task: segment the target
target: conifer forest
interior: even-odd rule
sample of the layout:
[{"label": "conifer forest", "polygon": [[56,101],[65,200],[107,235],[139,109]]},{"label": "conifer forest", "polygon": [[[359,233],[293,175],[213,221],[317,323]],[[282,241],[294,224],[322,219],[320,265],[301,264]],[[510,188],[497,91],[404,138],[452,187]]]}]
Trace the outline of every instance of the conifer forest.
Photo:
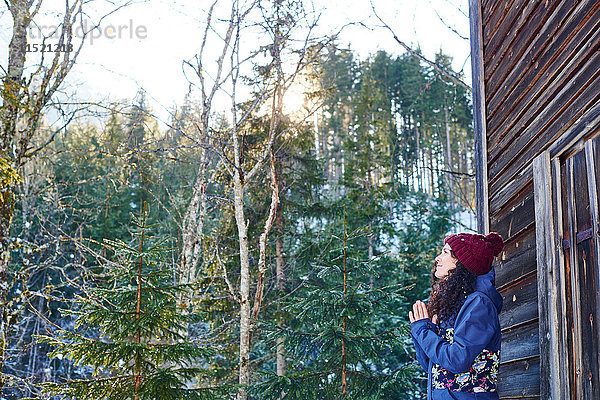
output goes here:
[{"label": "conifer forest", "polygon": [[[200,37],[177,44],[192,49],[193,56],[179,61],[188,86],[165,118],[159,116],[143,86],[126,99],[81,100],[70,79],[92,35],[129,3],[94,1],[7,0],[2,6],[4,44],[0,114],[0,390],[2,399],[236,399],[241,400],[424,399],[427,378],[415,360],[407,314],[412,302],[429,297],[433,260],[448,233],[475,229],[471,94],[463,73],[453,68],[453,57],[441,50],[432,59],[390,33],[389,41],[397,45],[395,52],[379,50],[361,56],[324,27],[313,7],[300,0],[201,1]],[[43,40],[30,38],[38,19],[54,19],[54,30]]]}]

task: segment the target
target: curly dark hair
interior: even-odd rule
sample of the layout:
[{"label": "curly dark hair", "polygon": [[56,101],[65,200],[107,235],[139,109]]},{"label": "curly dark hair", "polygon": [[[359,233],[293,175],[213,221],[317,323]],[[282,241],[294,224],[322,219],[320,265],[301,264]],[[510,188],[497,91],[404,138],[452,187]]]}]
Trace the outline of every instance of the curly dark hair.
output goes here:
[{"label": "curly dark hair", "polygon": [[[457,260],[455,269],[451,270],[446,278],[440,279],[435,276],[435,265],[432,271],[432,285],[431,296],[427,308],[428,313],[432,318],[433,314],[438,316],[438,321],[444,321],[451,324],[457,315],[464,301],[468,295],[474,292],[476,280],[476,275],[471,272],[461,263]],[[452,256],[456,258],[453,252],[451,252]]]}]

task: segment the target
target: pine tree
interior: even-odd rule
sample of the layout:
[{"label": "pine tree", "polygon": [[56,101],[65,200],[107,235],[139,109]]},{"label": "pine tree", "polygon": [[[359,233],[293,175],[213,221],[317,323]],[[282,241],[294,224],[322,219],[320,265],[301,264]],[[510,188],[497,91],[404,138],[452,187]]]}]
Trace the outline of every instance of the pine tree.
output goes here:
[{"label": "pine tree", "polygon": [[140,89],[136,96],[135,102],[131,108],[131,113],[126,127],[128,135],[127,139],[128,155],[128,159],[131,169],[130,181],[131,199],[132,204],[137,204],[141,208],[142,204],[150,200],[150,167],[153,161],[149,151],[152,133],[148,126],[150,122],[148,106],[146,100],[146,95],[144,90]]},{"label": "pine tree", "polygon": [[365,259],[363,249],[357,248],[356,243],[370,233],[363,228],[349,232],[344,214],[342,223],[338,230],[323,242],[320,256],[312,258],[316,264],[295,296],[291,297],[284,307],[289,319],[285,328],[271,326],[270,338],[274,344],[278,337],[284,336],[289,361],[287,374],[283,377],[266,374],[265,379],[253,387],[253,392],[261,399],[278,399],[284,394],[285,400],[324,399],[395,399],[399,395],[414,392],[415,387],[411,381],[414,373],[414,365],[410,362],[392,365],[386,359],[394,348],[405,348],[407,341],[406,325],[399,323],[403,316],[396,316],[393,323],[385,327],[380,326],[379,320],[382,315],[392,316],[402,302],[402,285],[397,283],[384,286],[375,285],[371,279],[382,266],[382,259]]},{"label": "pine tree", "polygon": [[170,250],[164,247],[164,240],[157,240],[150,236],[146,213],[142,212],[141,218],[133,218],[133,242],[104,241],[114,254],[114,261],[107,264],[95,276],[96,286],[88,289],[86,295],[79,297],[74,310],[63,310],[63,314],[75,317],[75,331],[59,330],[52,336],[41,336],[40,340],[55,348],[49,357],[67,358],[80,365],[91,367],[94,372],[91,377],[59,383],[45,384],[45,390],[50,393],[83,400],[108,399],[213,399],[218,390],[210,388],[188,388],[188,383],[202,373],[201,369],[188,367],[193,362],[213,354],[212,348],[195,341],[183,340],[184,327],[196,317],[190,308],[187,313],[177,308],[177,299],[182,293],[194,289],[188,285],[173,285],[172,271],[163,263],[163,258]]}]

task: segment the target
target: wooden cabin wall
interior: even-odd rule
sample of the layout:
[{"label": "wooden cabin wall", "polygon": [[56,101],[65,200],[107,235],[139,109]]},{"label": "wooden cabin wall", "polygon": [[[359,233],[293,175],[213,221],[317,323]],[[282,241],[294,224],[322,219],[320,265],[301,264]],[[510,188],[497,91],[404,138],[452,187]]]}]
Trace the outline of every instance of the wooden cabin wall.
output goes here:
[{"label": "wooden cabin wall", "polygon": [[500,322],[502,330],[502,345],[498,387],[500,395],[505,398],[538,398],[540,385],[539,330],[537,296],[537,280],[536,245],[533,193],[533,185],[530,181],[522,190],[491,218],[490,229],[499,233],[506,239],[504,249],[496,266],[496,285],[503,298],[503,309],[500,315]]},{"label": "wooden cabin wall", "polygon": [[600,1],[590,0],[481,0],[481,15],[483,50],[483,84],[485,107],[490,230],[499,232],[506,240],[506,247],[497,266],[497,286],[504,300],[504,307],[500,317],[503,339],[498,389],[501,398],[535,399],[540,395],[539,349],[535,231],[534,193],[532,178],[532,160],[550,145],[573,124],[600,102]]}]

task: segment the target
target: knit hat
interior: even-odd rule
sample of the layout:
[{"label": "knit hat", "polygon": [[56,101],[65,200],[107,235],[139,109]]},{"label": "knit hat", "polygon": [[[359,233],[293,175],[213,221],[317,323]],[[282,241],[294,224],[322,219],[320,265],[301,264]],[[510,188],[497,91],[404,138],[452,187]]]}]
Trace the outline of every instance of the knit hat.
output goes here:
[{"label": "knit hat", "polygon": [[463,233],[449,235],[444,241],[450,246],[458,260],[470,271],[476,275],[483,275],[490,271],[494,257],[498,255],[502,250],[504,246],[503,238],[497,233],[493,232],[487,235]]}]

